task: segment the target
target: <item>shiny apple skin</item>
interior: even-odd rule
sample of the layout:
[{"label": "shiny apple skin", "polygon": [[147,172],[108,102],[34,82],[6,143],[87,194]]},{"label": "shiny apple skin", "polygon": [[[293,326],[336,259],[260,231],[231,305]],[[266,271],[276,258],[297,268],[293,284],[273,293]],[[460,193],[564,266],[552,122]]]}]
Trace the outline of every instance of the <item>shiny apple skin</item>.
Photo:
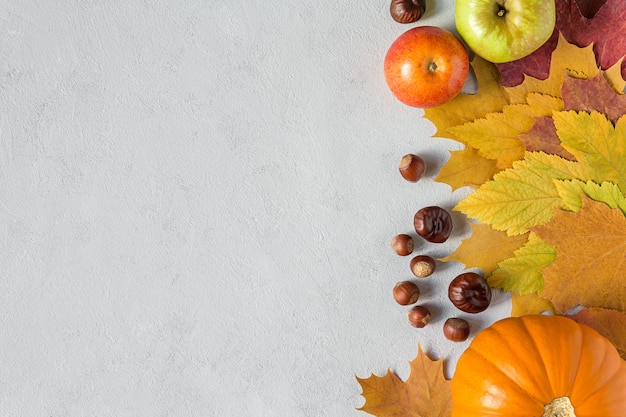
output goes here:
[{"label": "shiny apple skin", "polygon": [[[457,0],[455,8],[455,20],[458,33],[473,52],[490,62],[497,63],[510,62],[526,57],[539,48],[548,40],[554,31],[556,21],[555,0]],[[498,16],[499,9],[505,9],[503,17]]]},{"label": "shiny apple skin", "polygon": [[398,37],[391,45],[386,55],[384,63],[384,72],[386,81],[390,89],[397,99],[409,106],[421,108],[429,108],[443,104],[458,95],[466,81],[469,69],[469,61],[467,51],[459,39],[452,33],[442,28],[430,26],[421,26],[410,29]]}]

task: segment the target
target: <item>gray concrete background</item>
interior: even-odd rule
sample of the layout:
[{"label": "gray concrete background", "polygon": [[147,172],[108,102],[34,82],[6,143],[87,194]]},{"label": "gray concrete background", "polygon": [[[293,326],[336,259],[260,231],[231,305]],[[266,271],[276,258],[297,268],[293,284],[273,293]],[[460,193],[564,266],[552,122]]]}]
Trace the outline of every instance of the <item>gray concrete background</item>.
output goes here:
[{"label": "gray concrete background", "polygon": [[[437,204],[450,209],[468,190],[451,191],[447,185],[432,181],[457,142],[431,138],[435,130],[418,109],[402,106],[387,89],[381,69],[390,42],[408,28],[390,20],[388,1],[342,2],[323,0],[317,2],[238,0],[76,1],[3,0],[0,6],[0,412],[4,416],[217,416],[365,416],[355,409],[363,404],[355,375],[383,374],[389,368],[405,378],[419,342],[432,357],[445,356],[448,377],[466,343],[451,344],[441,336],[443,320],[458,313],[446,299],[447,282],[464,268],[457,264],[443,264],[435,276],[423,281],[421,302],[432,308],[435,320],[422,331],[407,326],[404,309],[393,302],[390,289],[397,280],[411,278],[407,259],[392,254],[388,243],[395,234],[412,230],[412,216],[421,206]],[[418,184],[405,183],[396,170],[402,154],[421,153],[430,165],[426,177]],[[428,14],[418,23],[453,28],[453,0],[428,2]],[[469,231],[460,216],[452,239],[441,245],[418,244],[417,251],[435,256],[447,256]],[[499,295],[488,312],[470,319],[475,330],[508,313],[509,303]]]}]

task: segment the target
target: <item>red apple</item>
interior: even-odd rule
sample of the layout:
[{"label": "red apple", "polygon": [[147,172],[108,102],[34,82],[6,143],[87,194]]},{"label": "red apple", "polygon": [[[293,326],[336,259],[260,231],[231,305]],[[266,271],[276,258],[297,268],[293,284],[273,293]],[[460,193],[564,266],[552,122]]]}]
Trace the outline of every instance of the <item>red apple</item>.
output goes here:
[{"label": "red apple", "polygon": [[410,29],[398,37],[391,45],[385,58],[384,71],[387,84],[394,95],[404,104],[415,107],[426,108],[438,106],[454,98],[461,90],[467,78],[469,67],[469,61],[466,49],[455,35],[444,29],[431,26],[421,26]]}]

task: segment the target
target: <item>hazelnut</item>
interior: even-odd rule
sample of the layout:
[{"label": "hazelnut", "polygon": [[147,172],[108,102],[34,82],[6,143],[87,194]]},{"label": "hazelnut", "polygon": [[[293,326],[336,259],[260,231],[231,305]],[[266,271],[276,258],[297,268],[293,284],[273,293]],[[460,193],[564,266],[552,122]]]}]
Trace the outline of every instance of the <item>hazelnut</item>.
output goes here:
[{"label": "hazelnut", "polygon": [[410,324],[414,327],[418,328],[422,328],[426,326],[430,320],[431,316],[430,311],[426,307],[422,306],[415,306],[408,311],[408,320]]},{"label": "hazelnut", "polygon": [[412,23],[420,19],[426,11],[426,0],[391,0],[390,11],[392,17],[396,22],[404,24]]},{"label": "hazelnut", "polygon": [[391,246],[395,253],[401,256],[407,256],[413,252],[414,244],[412,237],[406,234],[400,234],[393,237],[391,242]]},{"label": "hazelnut", "polygon": [[410,281],[401,281],[396,284],[393,289],[393,296],[397,303],[401,305],[409,305],[415,303],[418,299],[420,295],[420,291],[418,286],[414,283]]},{"label": "hazelnut", "polygon": [[400,162],[399,167],[399,171],[404,179],[410,182],[416,182],[421,179],[424,173],[426,168],[423,159],[416,155],[412,154],[408,154],[403,156]]},{"label": "hazelnut", "polygon": [[444,324],[443,329],[444,336],[449,340],[455,342],[461,342],[466,340],[469,336],[470,332],[470,328],[469,324],[466,320],[459,318],[448,318]]},{"label": "hazelnut", "polygon": [[411,261],[410,266],[411,270],[416,277],[423,278],[430,276],[434,272],[436,265],[435,261],[432,257],[424,255],[415,256]]},{"label": "hazelnut", "polygon": [[484,278],[479,274],[472,272],[467,272],[458,276],[449,284],[448,295],[451,302],[460,310],[469,313],[478,313],[483,311],[489,306],[491,299],[491,289]]},{"label": "hazelnut", "polygon": [[429,206],[421,209],[414,215],[414,227],[416,232],[427,241],[434,243],[442,243],[447,240],[451,233],[453,225],[451,215],[444,209],[437,206]]}]

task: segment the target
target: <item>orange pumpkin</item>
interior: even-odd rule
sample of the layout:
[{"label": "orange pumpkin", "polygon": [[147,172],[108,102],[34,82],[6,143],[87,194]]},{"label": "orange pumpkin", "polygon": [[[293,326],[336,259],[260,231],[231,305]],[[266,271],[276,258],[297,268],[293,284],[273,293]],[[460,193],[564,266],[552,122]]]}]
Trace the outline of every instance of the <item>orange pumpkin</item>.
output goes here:
[{"label": "orange pumpkin", "polygon": [[626,417],[626,361],[621,359],[615,347],[605,338],[589,327],[560,316],[533,315],[501,320],[479,333],[459,359],[452,381],[453,417]]}]

